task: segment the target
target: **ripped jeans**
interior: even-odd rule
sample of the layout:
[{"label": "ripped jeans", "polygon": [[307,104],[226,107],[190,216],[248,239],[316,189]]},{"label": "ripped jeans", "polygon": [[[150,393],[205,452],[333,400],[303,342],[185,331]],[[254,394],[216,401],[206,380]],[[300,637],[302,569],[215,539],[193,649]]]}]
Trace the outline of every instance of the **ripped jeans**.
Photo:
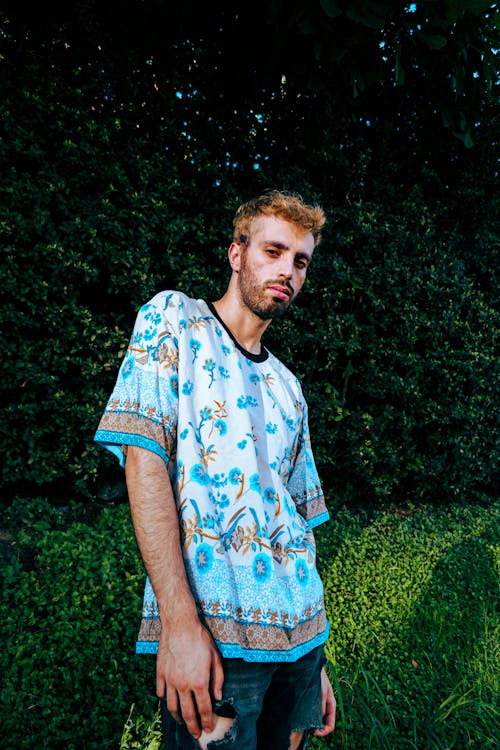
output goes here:
[{"label": "ripped jeans", "polygon": [[[208,750],[288,750],[291,732],[305,732],[300,748],[306,749],[310,730],[322,727],[322,703],[320,673],[325,661],[322,646],[316,648],[295,662],[283,663],[244,662],[240,659],[223,659],[224,674],[223,699],[214,704],[214,713],[232,720],[232,724],[222,737],[208,743]],[[183,724],[178,724],[171,716],[166,707],[166,702],[162,700],[162,723],[165,750],[198,750],[200,745],[189,733]]]}]

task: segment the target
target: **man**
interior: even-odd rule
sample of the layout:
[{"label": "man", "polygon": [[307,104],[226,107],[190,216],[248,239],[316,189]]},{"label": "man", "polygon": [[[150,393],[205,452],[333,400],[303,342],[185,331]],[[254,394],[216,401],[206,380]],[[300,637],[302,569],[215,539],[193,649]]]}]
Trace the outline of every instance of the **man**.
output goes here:
[{"label": "man", "polygon": [[114,390],[96,434],[96,440],[117,454],[124,465],[134,528],[148,574],[137,652],[157,653],[157,694],[162,700],[166,748],[235,748],[239,750],[295,750],[306,747],[308,735],[324,736],[334,729],[335,701],[324,667],[323,645],[328,635],[321,582],[316,569],[313,527],[329,518],[311,451],[306,406],[299,382],[260,342],[271,320],[287,311],[303,285],[326,218],[320,207],[307,205],[296,195],[272,190],[240,206],[234,218],[234,237],[228,252],[231,276],[226,292],[217,302],[190,299],[179,291],[163,291],[141,308]]}]

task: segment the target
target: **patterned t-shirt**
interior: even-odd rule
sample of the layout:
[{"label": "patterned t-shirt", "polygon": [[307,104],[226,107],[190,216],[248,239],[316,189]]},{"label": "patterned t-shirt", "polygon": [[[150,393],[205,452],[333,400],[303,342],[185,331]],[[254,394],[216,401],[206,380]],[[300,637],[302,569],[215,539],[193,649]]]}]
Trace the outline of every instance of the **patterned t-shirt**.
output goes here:
[{"label": "patterned t-shirt", "polygon": [[[94,439],[115,453],[124,466],[127,445],[146,447],[164,459],[176,498],[185,565],[201,617],[211,632],[223,656],[243,658],[248,661],[293,661],[325,641],[328,635],[321,580],[316,570],[313,528],[329,518],[311,450],[306,405],[298,379],[264,347],[258,356],[245,351],[228,331],[211,304],[172,290],[159,293],[139,311],[127,354],[123,360],[115,386]],[[153,589],[146,579],[142,620],[137,646],[138,653],[156,653],[161,625]]]}]

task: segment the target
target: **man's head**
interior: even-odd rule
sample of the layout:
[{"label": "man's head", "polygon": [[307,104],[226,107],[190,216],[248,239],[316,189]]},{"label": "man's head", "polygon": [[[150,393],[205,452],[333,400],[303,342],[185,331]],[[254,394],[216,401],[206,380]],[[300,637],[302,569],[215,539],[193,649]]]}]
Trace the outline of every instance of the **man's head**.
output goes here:
[{"label": "man's head", "polygon": [[242,306],[263,320],[268,321],[285,313],[303,286],[314,249],[321,239],[320,231],[325,222],[324,211],[318,206],[307,206],[298,195],[274,191],[258,197],[240,206],[234,218],[235,238],[229,250],[229,258],[233,272],[232,285]]},{"label": "man's head", "polygon": [[262,216],[273,216],[296,224],[304,230],[312,234],[314,241],[314,246],[318,245],[321,240],[321,230],[326,221],[323,209],[318,205],[309,205],[304,202],[300,195],[284,191],[272,190],[254,198],[241,205],[237,210],[233,221],[234,231],[233,242],[248,242],[252,227],[255,220]]}]

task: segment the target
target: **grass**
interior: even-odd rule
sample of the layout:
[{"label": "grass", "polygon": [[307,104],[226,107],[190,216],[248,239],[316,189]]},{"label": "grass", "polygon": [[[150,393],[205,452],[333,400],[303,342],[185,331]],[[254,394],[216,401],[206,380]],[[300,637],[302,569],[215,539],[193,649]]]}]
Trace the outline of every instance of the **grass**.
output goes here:
[{"label": "grass", "polygon": [[[312,747],[335,750],[454,750],[498,748],[500,744],[500,585],[500,504],[485,507],[457,504],[443,508],[429,507],[368,511],[340,510],[317,533],[319,567],[323,578],[331,629],[327,650],[330,674],[338,700],[336,732],[324,741],[313,740]],[[2,745],[6,750],[28,748],[107,748],[159,750],[159,726],[152,686],[155,660],[133,654],[144,577],[126,506],[104,511],[94,523],[72,523],[65,529],[35,527],[36,519],[16,530],[10,542],[10,557],[0,563],[3,585],[0,609],[4,647],[0,653]]]},{"label": "grass", "polygon": [[352,533],[335,548],[326,533],[320,536],[321,566],[333,628],[327,649],[339,701],[338,732],[323,745],[333,748],[385,748],[446,749],[498,747],[500,739],[499,684],[500,647],[499,612],[500,525],[498,505],[488,509],[457,505],[447,509],[423,508],[402,517],[385,512],[375,513],[354,539]]}]

